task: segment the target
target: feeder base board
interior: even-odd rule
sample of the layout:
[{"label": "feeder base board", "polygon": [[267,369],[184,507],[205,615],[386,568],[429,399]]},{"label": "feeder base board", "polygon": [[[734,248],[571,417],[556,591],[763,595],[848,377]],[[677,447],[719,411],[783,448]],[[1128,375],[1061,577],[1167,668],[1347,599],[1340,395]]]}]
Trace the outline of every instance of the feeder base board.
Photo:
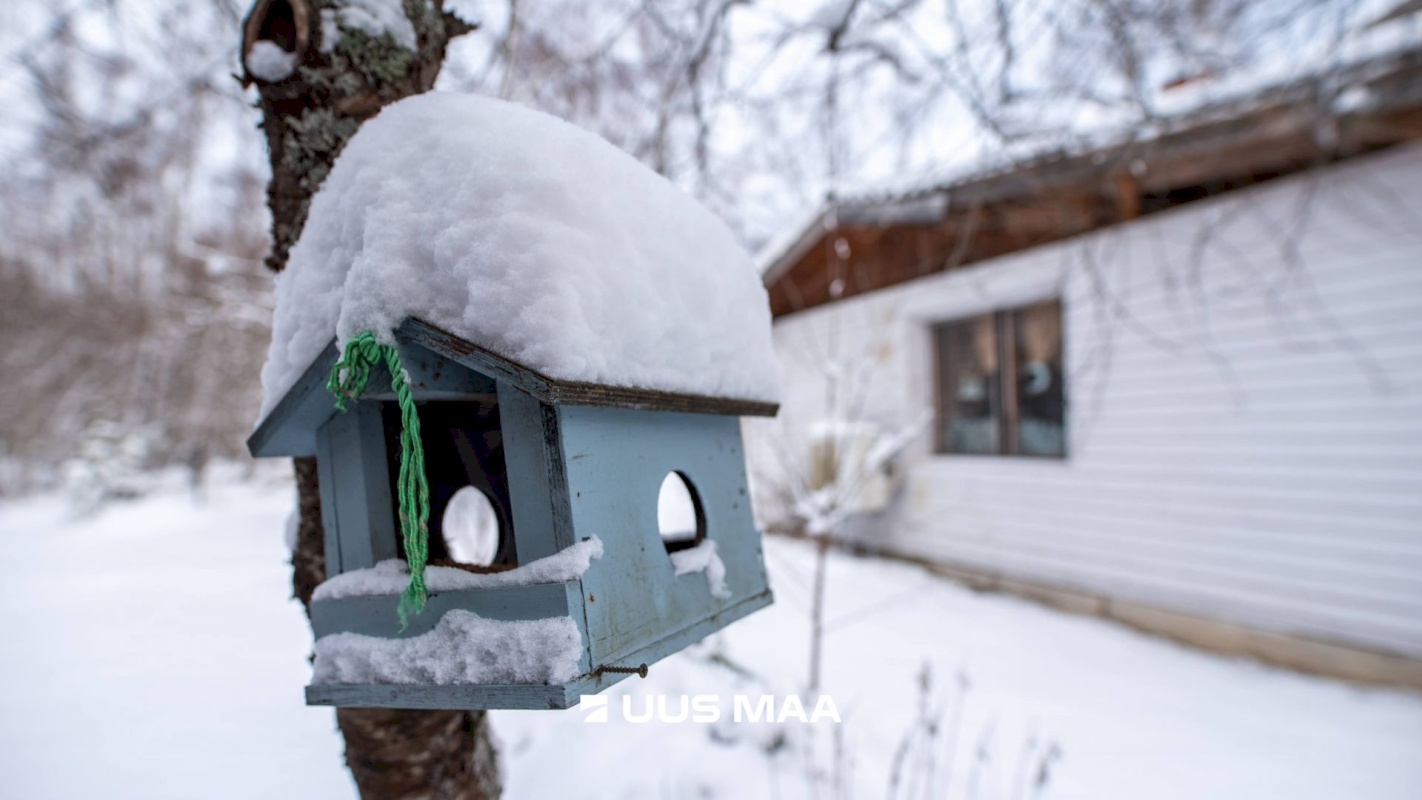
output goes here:
[{"label": "feeder base board", "polygon": [[[478,685],[333,684],[311,685],[306,688],[306,704],[320,706],[482,710],[487,709],[565,709],[577,705],[581,696],[595,694],[626,678],[628,674],[592,672],[564,684],[548,685]],[[768,590],[745,599],[708,618],[675,632],[652,644],[626,656],[615,659],[615,666],[635,666],[642,663],[652,664],[698,641],[737,620],[772,603],[772,593]]]}]

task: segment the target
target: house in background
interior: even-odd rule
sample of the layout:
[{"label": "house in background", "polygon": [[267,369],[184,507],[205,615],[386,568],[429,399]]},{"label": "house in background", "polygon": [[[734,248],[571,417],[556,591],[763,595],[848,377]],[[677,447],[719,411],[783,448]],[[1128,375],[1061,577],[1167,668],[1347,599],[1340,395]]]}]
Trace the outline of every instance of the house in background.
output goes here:
[{"label": "house in background", "polygon": [[839,198],[769,257],[765,273],[785,377],[782,423],[795,437],[759,437],[758,493],[773,518],[778,485],[824,481],[787,475],[786,441],[824,461],[825,431],[847,432],[842,453],[872,451],[873,431],[918,430],[841,534],[858,547],[921,561],[976,586],[1011,591],[1223,651],[1356,680],[1422,686],[1422,140],[1422,50],[1402,50],[1163,120],[1153,135],[1095,149],[1058,153],[908,190]]}]

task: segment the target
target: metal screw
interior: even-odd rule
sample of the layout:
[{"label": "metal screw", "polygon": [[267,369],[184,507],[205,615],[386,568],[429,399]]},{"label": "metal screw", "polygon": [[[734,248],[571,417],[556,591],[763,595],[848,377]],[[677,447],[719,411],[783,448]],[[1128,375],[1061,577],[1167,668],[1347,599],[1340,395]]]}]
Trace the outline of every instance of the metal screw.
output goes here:
[{"label": "metal screw", "polygon": [[606,665],[599,667],[597,673],[635,674],[642,678],[646,679],[648,672],[648,666],[645,662],[636,667],[622,667]]}]

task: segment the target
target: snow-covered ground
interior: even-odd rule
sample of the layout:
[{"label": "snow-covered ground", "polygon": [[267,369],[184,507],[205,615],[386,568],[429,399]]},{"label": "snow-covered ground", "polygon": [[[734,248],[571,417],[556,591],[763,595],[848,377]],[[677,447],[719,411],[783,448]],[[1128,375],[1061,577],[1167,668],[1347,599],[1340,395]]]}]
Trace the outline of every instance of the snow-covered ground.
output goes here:
[{"label": "snow-covered ground", "polygon": [[[635,724],[621,719],[622,694],[666,693],[675,709],[683,694],[720,696],[728,713],[734,693],[783,695],[799,688],[806,671],[812,552],[802,544],[771,540],[766,552],[777,603],[695,649],[654,666],[648,680],[631,679],[612,690],[609,724],[586,724],[583,710],[495,714],[509,798],[885,797],[897,775],[896,797],[1059,798],[1422,798],[1422,695],[1353,687],[1196,652],[1096,620],[1074,617],[1001,596],[979,595],[904,565],[835,556],[830,561],[824,690],[834,698],[844,724]],[[7,623],[0,655],[0,798],[352,797],[331,710],[301,705],[311,640],[299,607],[290,600],[282,532],[293,498],[284,480],[217,480],[200,502],[176,487],[76,519],[61,495],[0,503],[0,615]],[[938,724],[912,735],[928,664],[927,717]],[[1045,787],[1033,787],[1042,761],[1050,761]]]}]

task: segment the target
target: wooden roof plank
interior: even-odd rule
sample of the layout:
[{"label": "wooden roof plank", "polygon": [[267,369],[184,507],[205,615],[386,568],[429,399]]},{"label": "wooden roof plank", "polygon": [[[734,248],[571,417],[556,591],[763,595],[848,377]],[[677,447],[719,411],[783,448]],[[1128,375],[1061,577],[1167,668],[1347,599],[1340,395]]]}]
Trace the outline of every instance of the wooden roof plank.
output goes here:
[{"label": "wooden roof plank", "polygon": [[[504,382],[550,405],[600,406],[675,412],[744,416],[775,416],[779,404],[757,401],[621,387],[551,378],[416,318],[408,318],[394,333],[408,359],[412,346],[451,361],[478,374]],[[339,356],[334,339],[313,361],[247,440],[248,450],[255,457],[316,455],[315,431],[335,413],[334,400],[325,389],[330,373]],[[479,399],[491,396],[492,388],[479,385],[465,376],[441,375],[436,364],[411,372],[418,399]],[[390,395],[388,376],[373,373],[367,396],[380,399]]]}]

